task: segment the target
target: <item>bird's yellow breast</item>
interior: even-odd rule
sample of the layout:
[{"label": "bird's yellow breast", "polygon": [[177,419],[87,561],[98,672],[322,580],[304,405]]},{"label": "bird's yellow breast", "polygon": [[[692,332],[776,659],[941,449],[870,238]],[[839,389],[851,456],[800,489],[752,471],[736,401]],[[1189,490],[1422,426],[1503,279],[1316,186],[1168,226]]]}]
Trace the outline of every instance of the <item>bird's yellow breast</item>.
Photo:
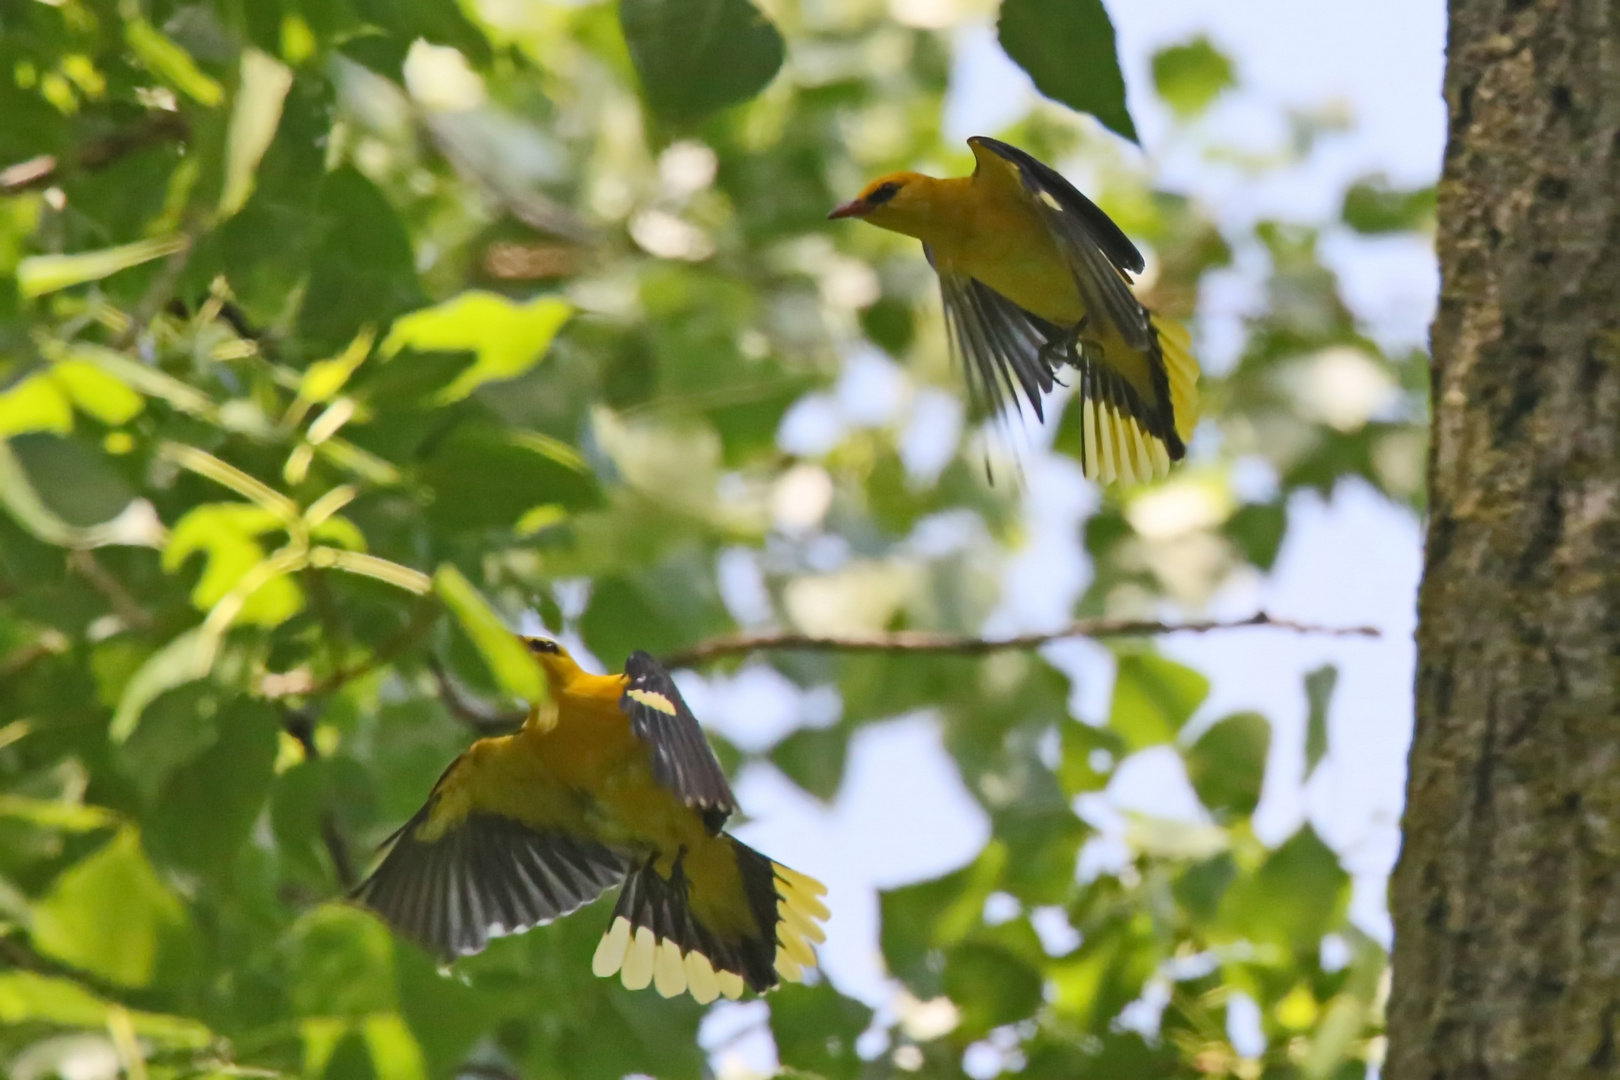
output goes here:
[{"label": "bird's yellow breast", "polygon": [[937,201],[938,229],[926,239],[939,271],[970,275],[1031,313],[1066,328],[1079,321],[1086,311],[1058,242],[1034,205],[1020,193],[1005,191],[1000,187],[964,177],[957,188],[940,191]]}]

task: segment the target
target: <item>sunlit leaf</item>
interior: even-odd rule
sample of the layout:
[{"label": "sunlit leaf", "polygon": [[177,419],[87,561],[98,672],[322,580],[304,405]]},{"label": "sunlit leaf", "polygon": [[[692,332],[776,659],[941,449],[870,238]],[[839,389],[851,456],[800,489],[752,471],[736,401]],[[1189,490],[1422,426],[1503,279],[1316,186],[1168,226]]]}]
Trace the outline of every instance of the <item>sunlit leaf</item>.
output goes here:
[{"label": "sunlit leaf", "polygon": [[207,676],[209,655],[203,648],[201,627],[183,632],[151,655],[129,679],[125,685],[108,732],[109,738],[116,742],[123,742],[133,733],[145,708],[164,692]]},{"label": "sunlit leaf", "polygon": [[1077,110],[1090,113],[1117,134],[1136,142],[1137,135],[1126,105],[1125,86],[1116,53],[1114,29],[1101,0],[1004,0],[998,23],[999,38],[1004,51],[1030,75],[1040,92]]},{"label": "sunlit leaf", "polygon": [[466,350],[476,354],[475,362],[437,395],[441,402],[458,401],[486,382],[513,378],[524,373],[543,358],[554,337],[573,312],[572,304],[544,296],[520,305],[492,293],[469,291],[437,306],[412,313],[396,320],[381,349],[385,356],[393,356],[406,347],[421,352]]},{"label": "sunlit leaf", "polygon": [[40,952],[113,983],[136,988],[149,985],[157,971],[159,956],[165,940],[184,927],[184,911],[178,899],[160,882],[143,853],[137,832],[127,827],[102,848],[62,873],[34,909],[32,940]]},{"label": "sunlit leaf", "polygon": [[33,298],[73,286],[103,279],[120,271],[185,250],[189,242],[183,235],[165,238],[142,240],[107,249],[68,255],[37,255],[26,258],[18,266],[16,275],[19,288],[24,298]]},{"label": "sunlit leaf", "polygon": [[219,208],[221,216],[233,214],[241,208],[252,191],[254,172],[273,138],[280,119],[284,99],[293,79],[292,71],[271,56],[251,47],[243,52],[238,86],[227,136],[226,170]]},{"label": "sunlit leaf", "polygon": [[1322,935],[1341,920],[1349,899],[1349,878],[1332,852],[1308,825],[1271,853],[1258,870],[1239,876],[1225,892],[1217,922],[1226,933],[1260,944],[1272,944],[1296,951],[1316,951]]},{"label": "sunlit leaf", "polygon": [[[38,1023],[100,1031],[107,1027],[109,1004],[72,980],[25,971],[0,972],[0,1024],[15,1025]],[[136,1034],[164,1045],[180,1048],[203,1048],[215,1037],[204,1024],[188,1018],[132,1010],[127,1012]]]},{"label": "sunlit leaf", "polygon": [[435,592],[450,610],[476,647],[500,687],[507,693],[531,703],[546,701],[546,688],[538,664],[528,650],[465,577],[454,567],[447,564],[439,567],[433,578]]},{"label": "sunlit leaf", "polygon": [[124,35],[127,44],[153,74],[202,105],[211,108],[224,102],[224,90],[218,82],[199,69],[190,54],[142,18],[128,18],[124,23]]},{"label": "sunlit leaf", "polygon": [[1208,728],[1184,754],[1189,779],[1203,804],[1218,815],[1243,818],[1253,813],[1260,800],[1271,736],[1270,723],[1258,713],[1244,712],[1227,716]]},{"label": "sunlit leaf", "polygon": [[1109,727],[1123,738],[1130,752],[1173,741],[1208,694],[1210,681],[1202,674],[1176,662],[1154,654],[1130,653],[1119,656]]},{"label": "sunlit leaf", "polygon": [[1203,35],[1188,42],[1160,50],[1152,57],[1152,71],[1157,91],[1174,112],[1183,117],[1190,117],[1202,112],[1225,90],[1235,84],[1232,62]]}]

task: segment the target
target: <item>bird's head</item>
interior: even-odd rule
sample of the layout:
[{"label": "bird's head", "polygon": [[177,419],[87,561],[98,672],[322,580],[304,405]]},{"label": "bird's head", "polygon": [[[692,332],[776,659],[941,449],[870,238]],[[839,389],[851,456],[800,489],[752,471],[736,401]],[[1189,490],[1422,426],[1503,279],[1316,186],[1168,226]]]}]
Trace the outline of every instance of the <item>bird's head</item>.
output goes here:
[{"label": "bird's head", "polygon": [[856,198],[835,208],[829,215],[829,219],[860,218],[880,227],[909,235],[916,235],[916,228],[928,215],[930,178],[911,172],[897,172],[880,177],[868,184]]},{"label": "bird's head", "polygon": [[536,659],[554,687],[566,685],[581,670],[566,649],[554,640],[535,636],[526,636],[521,639],[530,652]]}]

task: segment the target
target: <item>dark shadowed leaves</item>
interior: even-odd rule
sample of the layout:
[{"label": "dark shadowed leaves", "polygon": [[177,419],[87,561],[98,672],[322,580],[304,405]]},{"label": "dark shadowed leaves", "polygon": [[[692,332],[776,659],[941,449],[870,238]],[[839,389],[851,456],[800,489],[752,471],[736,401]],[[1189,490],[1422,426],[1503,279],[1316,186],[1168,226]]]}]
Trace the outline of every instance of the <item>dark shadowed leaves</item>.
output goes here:
[{"label": "dark shadowed leaves", "polygon": [[782,64],[785,44],[775,27],[749,0],[620,0],[621,27],[650,109],[659,116],[674,123],[689,123],[719,109],[750,98],[768,84]]},{"label": "dark shadowed leaves", "polygon": [[1004,0],[998,25],[1000,42],[1007,54],[1028,72],[1041,92],[1082,112],[1088,112],[1116,133],[1135,142],[1137,135],[1126,105],[1125,85],[1116,54],[1114,29],[1101,0]]}]

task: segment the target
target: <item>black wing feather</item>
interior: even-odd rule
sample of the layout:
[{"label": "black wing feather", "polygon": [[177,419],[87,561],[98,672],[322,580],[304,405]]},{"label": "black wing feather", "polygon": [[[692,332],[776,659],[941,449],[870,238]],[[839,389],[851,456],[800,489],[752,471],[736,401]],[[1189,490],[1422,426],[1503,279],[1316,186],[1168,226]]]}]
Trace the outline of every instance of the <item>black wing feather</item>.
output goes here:
[{"label": "black wing feather", "polygon": [[623,880],[629,867],[623,856],[598,843],[557,832],[541,832],[499,815],[475,813],[434,840],[419,839],[415,829],[426,820],[426,807],[399,832],[381,864],[351,897],[377,913],[397,932],[445,960],[482,951],[491,937],[515,933],[569,914]]},{"label": "black wing feather", "polygon": [[1028,183],[1050,194],[1059,204],[1086,224],[1095,243],[1121,272],[1139,274],[1145,269],[1145,261],[1140,251],[1109,216],[1058,172],[1021,149],[996,139],[977,135],[969,142],[982,144],[1019,168]]},{"label": "black wing feather", "polygon": [[[1017,305],[978,280],[965,275],[943,272],[939,275],[950,347],[960,364],[975,408],[991,416],[1020,412],[1026,400],[1038,420],[1044,420],[1043,395],[1054,387],[1054,370],[1040,352],[1047,341],[1059,334],[1058,328]],[[924,246],[931,263],[933,254]]]},{"label": "black wing feather", "polygon": [[706,825],[715,834],[736,809],[736,801],[724,773],[698,723],[668,673],[648,654],[639,650],[631,655],[624,668],[628,684],[619,704],[629,718],[633,733],[651,748],[655,779],[681,798],[683,802],[703,812]]},{"label": "black wing feather", "polygon": [[1146,264],[1140,252],[1109,217],[1058,173],[1021,150],[995,139],[979,136],[969,142],[983,145],[1017,168],[1027,190],[1052,232],[1063,241],[1060,246],[1090,318],[1114,325],[1128,348],[1158,354],[1158,343],[1147,312],[1130,289],[1129,274],[1140,273]]}]

